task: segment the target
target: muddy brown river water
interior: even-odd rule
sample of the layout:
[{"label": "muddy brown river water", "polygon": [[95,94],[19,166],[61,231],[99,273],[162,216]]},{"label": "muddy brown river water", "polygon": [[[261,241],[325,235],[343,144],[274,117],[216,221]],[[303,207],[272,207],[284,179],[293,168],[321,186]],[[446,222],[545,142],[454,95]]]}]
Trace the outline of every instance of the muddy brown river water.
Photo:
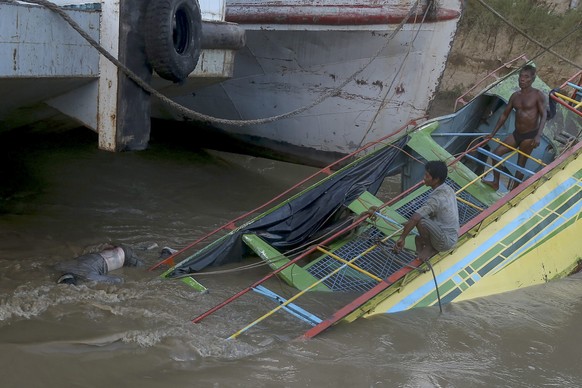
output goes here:
[{"label": "muddy brown river water", "polygon": [[150,149],[144,152],[111,154],[97,150],[95,137],[84,130],[60,134],[3,135],[0,140],[2,180],[0,226],[0,386],[5,387],[361,387],[582,387],[582,278],[580,274],[553,283],[444,307],[441,315],[437,306],[340,325],[310,341],[294,339],[308,327],[289,316],[279,315],[256,326],[234,341],[224,339],[248,323],[263,302],[254,297],[195,325],[189,320],[249,284],[265,270],[259,269],[204,278],[211,293],[199,295],[180,282],[161,280],[158,273],[138,268],[124,268],[118,272],[126,279],[124,285],[83,284],[75,287],[55,284],[54,264],[73,257],[104,242],[121,242],[144,248],[158,245],[141,253],[149,265],[155,263],[161,246],[181,247],[270,198],[311,173],[314,169],[252,157],[199,150],[183,141],[153,140]]}]

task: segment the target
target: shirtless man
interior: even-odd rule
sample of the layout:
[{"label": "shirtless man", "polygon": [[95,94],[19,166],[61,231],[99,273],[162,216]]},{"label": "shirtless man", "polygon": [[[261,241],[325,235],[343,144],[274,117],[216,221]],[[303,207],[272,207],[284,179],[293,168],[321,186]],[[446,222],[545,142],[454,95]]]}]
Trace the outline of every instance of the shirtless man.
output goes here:
[{"label": "shirtless man", "polygon": [[[495,127],[490,136],[492,138],[509,117],[511,110],[515,108],[516,113],[515,128],[514,132],[506,137],[503,141],[505,144],[518,149],[525,154],[530,155],[533,150],[539,146],[544,126],[545,126],[547,115],[545,104],[545,95],[539,90],[532,87],[534,81],[536,76],[536,68],[530,65],[526,65],[520,70],[518,82],[520,90],[513,93],[505,110],[499,119]],[[499,188],[500,172],[493,170],[494,177],[492,181],[485,180],[481,181],[498,191]],[[500,157],[512,150],[505,146],[500,144],[493,153]],[[519,153],[518,160],[518,166],[524,167],[528,157]],[[523,177],[522,172],[517,172],[515,177],[521,181]]]}]

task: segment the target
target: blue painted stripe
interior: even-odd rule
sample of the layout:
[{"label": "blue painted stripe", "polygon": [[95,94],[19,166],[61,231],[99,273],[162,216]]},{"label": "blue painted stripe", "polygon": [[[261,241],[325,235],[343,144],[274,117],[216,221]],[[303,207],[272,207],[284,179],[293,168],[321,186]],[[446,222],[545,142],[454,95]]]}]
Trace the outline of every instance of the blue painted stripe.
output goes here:
[{"label": "blue painted stripe", "polygon": [[[442,273],[437,276],[437,284],[442,284],[488,251],[496,245],[520,226],[528,221],[534,215],[544,208],[550,203],[565,192],[574,185],[579,185],[579,181],[573,178],[568,178],[549,193],[534,204],[493,236],[464,258],[458,261]],[[430,279],[401,301],[389,309],[384,313],[391,313],[401,311],[408,309],[434,290],[434,281]],[[582,204],[578,203],[574,210],[567,213],[578,213]],[[554,225],[548,232],[555,230],[560,224]]]},{"label": "blue painted stripe", "polygon": [[[322,322],[320,318],[298,306],[292,303],[288,303],[287,305],[281,306],[284,310],[302,320],[314,326]],[[272,291],[261,285],[258,285],[254,287],[253,286],[252,290],[272,300],[281,305],[282,305],[288,301]]]},{"label": "blue painted stripe", "polygon": [[542,231],[536,235],[534,239],[529,240],[528,242],[517,249],[502,263],[494,271],[498,272],[505,267],[516,260],[519,256],[560,227],[574,218],[582,211],[582,202],[578,201],[575,205],[571,207],[568,211],[559,216]]}]

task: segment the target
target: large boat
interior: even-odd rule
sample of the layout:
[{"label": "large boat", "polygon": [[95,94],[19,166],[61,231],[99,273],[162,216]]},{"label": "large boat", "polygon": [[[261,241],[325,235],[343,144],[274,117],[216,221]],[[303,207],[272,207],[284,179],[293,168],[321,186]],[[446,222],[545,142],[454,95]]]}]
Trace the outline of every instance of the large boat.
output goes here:
[{"label": "large boat", "polygon": [[[226,0],[226,20],[238,24],[246,31],[246,46],[236,54],[233,78],[172,99],[197,112],[221,120],[199,119],[213,126],[211,130],[196,128],[202,136],[216,139],[209,147],[223,147],[253,154],[304,164],[322,166],[354,151],[369,141],[393,133],[411,118],[425,115],[443,73],[462,10],[461,0],[373,0],[286,0],[272,1],[250,0]],[[174,121],[184,120],[183,112],[169,110],[158,104],[153,116]]]},{"label": "large boat", "polygon": [[171,94],[179,86],[183,93],[211,83],[225,80],[232,75],[235,51],[244,44],[244,31],[232,23],[225,22],[225,0],[96,0],[31,0],[26,2],[16,1],[0,1],[0,127],[0,131],[27,128],[55,130],[84,126],[99,133],[99,148],[113,151],[146,149],[149,140],[151,115],[150,102],[154,93]]},{"label": "large boat", "polygon": [[356,0],[295,0],[273,1],[234,0],[134,0],[89,2],[85,0],[31,0],[27,2],[0,2],[0,87],[6,91],[0,97],[0,130],[19,128],[64,129],[82,125],[99,133],[99,148],[114,151],[146,149],[150,136],[150,118],[171,120],[170,125],[196,119],[199,145],[217,148],[236,145],[240,151],[306,164],[321,165],[353,151],[371,139],[393,132],[411,117],[425,114],[442,75],[461,12],[461,0]]},{"label": "large boat", "polygon": [[[210,235],[215,237],[199,249],[193,243],[157,265],[171,264],[162,277],[180,279],[203,291],[196,273],[212,271],[208,267],[239,261],[246,256],[259,257],[272,270],[249,286],[194,319],[196,323],[255,292],[275,302],[275,307],[265,311],[249,311],[250,323],[230,336],[234,338],[282,309],[305,321],[299,327],[309,339],[339,322],[350,322],[358,318],[422,307],[435,306],[499,293],[558,279],[578,271],[582,265],[582,245],[579,239],[582,227],[582,87],[576,75],[558,90],[552,90],[538,78],[533,85],[551,96],[549,115],[554,117],[546,123],[540,145],[527,157],[525,165],[518,165],[520,150],[514,149],[502,158],[492,152],[514,128],[515,111],[493,139],[489,135],[503,112],[512,93],[518,89],[517,70],[490,85],[455,113],[403,128],[399,133],[369,144],[356,155],[343,159],[323,170],[317,181],[306,187],[304,182],[295,188],[298,192],[287,192],[243,218],[232,221]],[[436,254],[426,261],[419,260],[415,254],[414,236],[407,237],[404,250],[397,253],[393,248],[407,220],[424,202],[431,190],[421,184],[426,160],[441,160],[449,166],[446,183],[456,192],[460,224],[459,239],[454,249]],[[402,189],[396,194],[383,199],[382,182],[398,172]],[[280,289],[275,278],[281,279],[297,290],[292,297],[276,295],[269,283]],[[495,170],[502,175],[499,191],[481,181]],[[332,312],[311,311],[298,301],[307,301],[310,306],[332,308]]]}]

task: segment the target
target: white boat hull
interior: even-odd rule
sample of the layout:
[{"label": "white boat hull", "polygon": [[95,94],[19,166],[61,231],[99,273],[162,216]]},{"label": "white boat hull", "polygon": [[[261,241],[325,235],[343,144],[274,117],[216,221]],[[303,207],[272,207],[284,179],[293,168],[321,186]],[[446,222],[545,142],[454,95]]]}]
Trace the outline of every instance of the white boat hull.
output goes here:
[{"label": "white boat hull", "polygon": [[[305,107],[311,108],[284,119],[274,119],[266,124],[224,125],[218,126],[235,138],[264,149],[282,159],[319,164],[352,151],[369,141],[394,131],[410,120],[425,115],[441,78],[457,27],[458,17],[443,21],[426,23],[407,24],[391,38],[399,24],[351,25],[269,25],[245,24],[247,46],[236,54],[233,78],[175,99],[176,101],[194,110],[211,116],[236,120],[251,120],[278,116]],[[459,0],[441,2],[450,11],[460,12]],[[163,118],[180,119],[166,114]],[[227,14],[232,2],[227,2]],[[405,1],[391,3],[410,3]]]}]

